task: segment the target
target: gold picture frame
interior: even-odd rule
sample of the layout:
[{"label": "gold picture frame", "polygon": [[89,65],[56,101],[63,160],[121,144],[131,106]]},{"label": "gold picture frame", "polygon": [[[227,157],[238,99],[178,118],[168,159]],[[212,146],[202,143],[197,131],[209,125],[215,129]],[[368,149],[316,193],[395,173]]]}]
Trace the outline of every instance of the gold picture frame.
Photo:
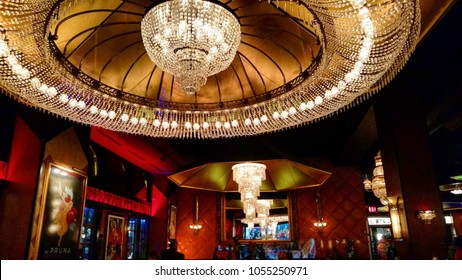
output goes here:
[{"label": "gold picture frame", "polygon": [[87,180],[87,176],[82,172],[64,167],[57,163],[48,160],[43,163],[43,169],[41,173],[36,199],[29,250],[29,259],[78,259],[80,255],[79,250],[79,242],[86,194]]},{"label": "gold picture frame", "polygon": [[168,229],[167,235],[169,239],[176,239],[176,231],[177,213],[177,206],[171,203],[169,209],[168,221],[168,225],[167,229]]},{"label": "gold picture frame", "polygon": [[105,253],[105,260],[120,260],[125,259],[126,227],[126,216],[109,212],[108,211],[106,218],[106,230]]}]

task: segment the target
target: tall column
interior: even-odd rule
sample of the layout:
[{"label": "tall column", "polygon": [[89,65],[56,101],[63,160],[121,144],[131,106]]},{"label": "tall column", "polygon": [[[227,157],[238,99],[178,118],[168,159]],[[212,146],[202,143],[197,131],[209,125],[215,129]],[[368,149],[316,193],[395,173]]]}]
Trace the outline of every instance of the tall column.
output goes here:
[{"label": "tall column", "polygon": [[[427,128],[424,114],[422,110],[418,93],[404,86],[403,79],[397,79],[377,99],[374,106],[385,177],[388,197],[391,197],[393,202],[399,197],[401,202],[398,206],[400,211],[401,224],[404,240],[396,242],[399,257],[403,259],[418,259],[447,258],[444,246],[445,232],[445,226],[442,206],[439,194],[439,189],[431,153]],[[431,224],[427,224],[417,218],[417,213],[421,210],[434,210],[436,215]]]},{"label": "tall column", "polygon": [[[422,104],[426,101],[426,105],[434,109],[438,107],[437,103],[442,104],[454,103],[450,110],[442,108],[438,112],[442,115],[431,118],[438,123],[445,120],[450,111],[458,109],[457,97],[462,87],[460,77],[461,70],[459,57],[461,29],[456,27],[460,26],[461,21],[462,1],[456,1],[451,8],[419,45],[406,66],[392,82],[378,95],[374,106],[380,146],[388,194],[391,198],[401,197],[400,212],[404,238],[402,242],[397,242],[399,256],[404,259],[430,259],[434,257],[447,258],[447,250],[445,246],[446,230],[438,183],[429,143],[429,133]],[[416,218],[417,210],[435,210],[436,217],[430,224],[426,224]]]}]

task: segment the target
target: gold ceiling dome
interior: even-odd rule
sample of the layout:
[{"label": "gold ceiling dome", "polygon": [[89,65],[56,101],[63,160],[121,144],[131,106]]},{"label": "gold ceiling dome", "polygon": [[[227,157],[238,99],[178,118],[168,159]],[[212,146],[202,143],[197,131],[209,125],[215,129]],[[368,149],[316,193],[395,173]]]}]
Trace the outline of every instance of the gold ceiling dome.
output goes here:
[{"label": "gold ceiling dome", "polygon": [[[285,1],[235,0],[223,1],[182,0],[164,1],[134,0],[130,1],[112,0],[25,0],[21,1],[1,1],[0,8],[2,18],[0,40],[0,84],[4,91],[21,102],[72,120],[112,130],[158,137],[199,138],[222,138],[253,135],[281,130],[289,127],[307,124],[349,107],[356,100],[369,95],[387,83],[403,66],[415,46],[420,29],[420,12],[417,0],[290,0]],[[169,52],[169,60],[154,63],[155,57],[162,58],[162,52]],[[221,13],[218,21],[209,12],[212,8]],[[226,62],[217,59],[226,58]]]}]

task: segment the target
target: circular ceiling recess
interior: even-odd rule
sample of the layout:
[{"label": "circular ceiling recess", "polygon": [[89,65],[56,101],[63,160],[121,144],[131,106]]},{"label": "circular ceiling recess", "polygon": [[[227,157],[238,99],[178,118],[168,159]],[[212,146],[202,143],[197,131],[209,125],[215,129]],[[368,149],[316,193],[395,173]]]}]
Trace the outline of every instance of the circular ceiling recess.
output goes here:
[{"label": "circular ceiling recess", "polygon": [[227,5],[235,14],[241,25],[241,42],[237,53],[229,68],[208,78],[206,84],[193,96],[186,94],[176,82],[174,76],[164,71],[152,62],[145,49],[141,35],[141,21],[152,4],[151,1],[76,1],[76,5],[69,5],[67,1],[53,9],[52,14],[57,16],[51,27],[51,46],[79,78],[92,81],[103,89],[120,94],[130,94],[143,99],[148,99],[152,103],[175,109],[205,109],[225,107],[230,108],[257,102],[284,92],[284,87],[304,73],[308,76],[308,70],[320,53],[319,41],[312,25],[315,16],[304,6],[298,6],[296,12],[303,14],[303,19],[296,19],[288,15],[285,11],[263,1],[227,1]]},{"label": "circular ceiling recess", "polygon": [[[369,96],[390,81],[406,62],[415,46],[420,30],[420,11],[416,0],[306,0],[294,1],[229,0],[217,1],[193,0],[152,1],[146,0],[26,0],[0,2],[2,17],[0,40],[0,84],[4,92],[23,103],[75,121],[116,131],[159,137],[192,138],[226,138],[261,134],[308,124],[348,108]],[[183,35],[171,40],[189,40],[194,28],[199,27],[208,30],[207,36],[219,38],[230,35],[225,32],[240,32],[240,41],[233,59],[225,70],[211,74],[197,90],[187,92],[178,83],[180,79],[152,62],[144,44],[141,28],[143,19],[156,5],[170,4],[169,8],[164,8],[157,18],[168,20],[167,12],[177,13],[186,19],[175,28],[160,31],[167,37],[172,33]],[[182,5],[194,5],[200,1],[202,8],[194,8],[199,14],[217,3],[237,19],[241,29],[209,26],[210,15],[193,18],[195,14],[177,10]],[[221,46],[227,51],[228,43],[207,49],[193,43],[192,49],[173,48],[173,55],[181,55],[186,68],[197,63],[199,54],[213,66],[213,55]],[[158,40],[153,30],[153,37],[145,40]],[[219,26],[223,21],[212,20]],[[164,41],[157,41],[162,47]]]}]

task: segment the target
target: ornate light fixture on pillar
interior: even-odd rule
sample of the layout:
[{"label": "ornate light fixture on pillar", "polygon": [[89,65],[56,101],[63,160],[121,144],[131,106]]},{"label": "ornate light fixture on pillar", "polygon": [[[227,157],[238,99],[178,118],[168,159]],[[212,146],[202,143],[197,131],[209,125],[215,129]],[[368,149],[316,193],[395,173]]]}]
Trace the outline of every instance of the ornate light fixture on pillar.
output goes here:
[{"label": "ornate light fixture on pillar", "polygon": [[384,173],[383,165],[381,157],[381,153],[379,150],[374,159],[375,163],[375,167],[372,173],[372,182],[366,177],[363,183],[366,191],[373,192],[376,197],[379,198],[381,203],[388,206],[391,221],[394,240],[399,241],[403,239],[401,224],[400,212],[399,208],[402,204],[399,197],[388,197],[387,192]]},{"label": "ornate light fixture on pillar", "polygon": [[146,14],[141,23],[141,29],[144,46],[151,60],[165,71],[175,76],[184,91],[188,94],[195,94],[206,83],[207,77],[218,73],[228,68],[234,58],[241,40],[240,24],[233,11],[219,2],[196,0],[174,0],[170,1],[160,1]]},{"label": "ornate light fixture on pillar", "polygon": [[387,205],[391,203],[387,197],[387,193],[385,180],[382,160],[381,159],[381,153],[380,150],[374,158],[375,162],[375,167],[373,170],[373,177],[371,182],[367,177],[363,180],[364,187],[366,191],[373,192],[376,197],[379,198],[382,204]]},{"label": "ornate light fixture on pillar", "polygon": [[199,222],[198,211],[199,213],[199,203],[198,198],[196,195],[195,202],[195,211],[194,216],[195,218],[193,224],[189,225],[189,228],[195,232],[193,233],[197,235],[199,230],[203,227],[202,226]]},{"label": "ornate light fixture on pillar", "polygon": [[424,221],[425,224],[431,224],[431,222],[436,216],[436,215],[434,210],[420,210],[422,211],[418,211],[417,218],[423,221]]}]

